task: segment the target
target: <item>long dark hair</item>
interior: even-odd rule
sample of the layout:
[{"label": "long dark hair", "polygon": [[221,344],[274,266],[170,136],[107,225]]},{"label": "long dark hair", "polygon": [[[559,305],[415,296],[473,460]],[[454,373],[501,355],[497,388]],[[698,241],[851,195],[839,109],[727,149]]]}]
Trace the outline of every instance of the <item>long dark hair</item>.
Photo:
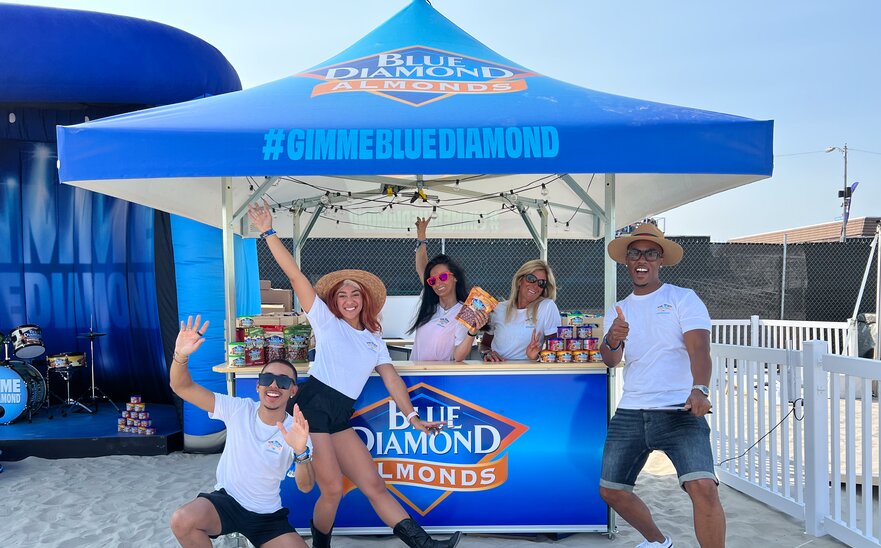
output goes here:
[{"label": "long dark hair", "polygon": [[439,298],[432,288],[428,285],[426,281],[430,276],[431,271],[435,266],[443,264],[446,265],[455,278],[456,282],[455,290],[457,301],[462,302],[466,300],[468,293],[464,270],[454,261],[448,255],[442,254],[436,256],[427,263],[423,275],[423,288],[420,308],[416,319],[413,325],[407,333],[415,332],[418,328],[427,323],[434,314],[439,303]]}]

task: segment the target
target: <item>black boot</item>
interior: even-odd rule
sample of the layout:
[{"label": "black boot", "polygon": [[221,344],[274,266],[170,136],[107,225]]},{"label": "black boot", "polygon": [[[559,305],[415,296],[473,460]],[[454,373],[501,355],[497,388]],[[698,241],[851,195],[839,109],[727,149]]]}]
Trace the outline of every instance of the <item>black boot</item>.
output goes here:
[{"label": "black boot", "polygon": [[407,518],[398,523],[393,530],[394,534],[412,548],[454,548],[458,543],[461,536],[461,532],[455,532],[448,540],[442,541],[433,540],[424,529],[411,518]]},{"label": "black boot", "polygon": [[312,536],[312,548],[330,548],[331,544],[331,539],[333,527],[326,533],[322,532],[315,527],[314,521],[310,520],[310,525]]}]

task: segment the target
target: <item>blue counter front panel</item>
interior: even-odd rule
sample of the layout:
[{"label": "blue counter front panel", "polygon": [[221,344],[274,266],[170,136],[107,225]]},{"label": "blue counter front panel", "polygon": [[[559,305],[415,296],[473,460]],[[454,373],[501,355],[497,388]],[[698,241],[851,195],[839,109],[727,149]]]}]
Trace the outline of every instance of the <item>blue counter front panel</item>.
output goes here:
[{"label": "blue counter front panel", "polygon": [[[587,531],[606,530],[609,510],[598,494],[601,459],[607,424],[607,377],[602,374],[554,374],[525,372],[516,374],[404,375],[414,404],[424,420],[443,420],[448,424],[434,440],[408,427],[378,376],[371,377],[356,404],[352,424],[369,448],[390,490],[422,525],[436,531],[459,529],[490,532]],[[387,531],[361,492],[352,485],[340,505],[334,531],[345,532]],[[319,489],[307,494],[299,493],[293,478],[282,482],[282,500],[295,527],[307,530]],[[256,379],[238,376],[236,380],[237,396],[256,397]]]}]

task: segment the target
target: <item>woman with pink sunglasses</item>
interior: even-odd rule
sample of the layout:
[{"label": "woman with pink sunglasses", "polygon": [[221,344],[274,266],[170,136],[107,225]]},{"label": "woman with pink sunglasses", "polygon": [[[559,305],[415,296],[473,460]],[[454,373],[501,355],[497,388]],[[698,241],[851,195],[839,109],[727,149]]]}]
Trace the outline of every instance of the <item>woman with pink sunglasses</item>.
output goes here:
[{"label": "woman with pink sunglasses", "polygon": [[474,331],[470,331],[455,319],[467,297],[468,290],[463,269],[447,255],[442,254],[428,260],[426,233],[430,219],[417,218],[417,244],[415,262],[416,270],[423,284],[422,298],[419,311],[410,332],[414,334],[414,344],[411,356],[412,361],[462,361],[469,356],[479,329],[487,322],[488,316],[482,311],[477,311],[477,325]]}]

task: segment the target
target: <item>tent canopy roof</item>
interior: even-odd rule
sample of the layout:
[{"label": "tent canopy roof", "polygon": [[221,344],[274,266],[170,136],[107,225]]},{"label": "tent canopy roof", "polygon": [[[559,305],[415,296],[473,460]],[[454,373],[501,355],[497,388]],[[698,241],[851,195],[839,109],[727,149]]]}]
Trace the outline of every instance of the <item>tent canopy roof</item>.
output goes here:
[{"label": "tent canopy roof", "polygon": [[[436,234],[500,237],[524,234],[521,218],[508,205],[537,210],[546,199],[550,204],[549,214],[561,221],[558,236],[598,236],[605,173],[617,173],[617,219],[620,226],[723,190],[764,178],[771,174],[773,123],[606,94],[545,77],[497,54],[450,22],[423,0],[417,0],[336,57],[298,74],[247,90],[95,121],[59,129],[60,180],[220,226],[221,190],[217,177],[232,177],[235,208],[240,209],[269,176],[282,177],[266,188],[280,209],[314,207],[323,194],[325,202],[345,209],[319,219],[312,236],[397,235],[416,218],[437,210]],[[564,233],[563,224],[572,217],[572,231]]]}]

